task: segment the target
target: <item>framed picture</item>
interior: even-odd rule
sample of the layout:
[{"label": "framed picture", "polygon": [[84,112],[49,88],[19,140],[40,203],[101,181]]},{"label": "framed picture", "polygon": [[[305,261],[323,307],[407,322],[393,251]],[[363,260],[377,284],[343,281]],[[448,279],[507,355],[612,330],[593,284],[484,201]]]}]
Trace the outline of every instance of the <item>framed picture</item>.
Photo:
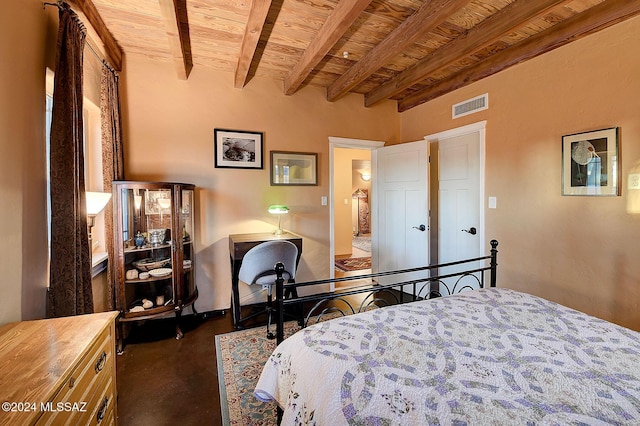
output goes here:
[{"label": "framed picture", "polygon": [[214,129],[214,145],[215,167],[259,169],[263,169],[263,133],[259,132],[219,129]]},{"label": "framed picture", "polygon": [[618,127],[562,136],[562,195],[615,196],[620,195],[620,168],[618,146]]},{"label": "framed picture", "polygon": [[271,186],[286,185],[318,185],[317,174],[317,153],[292,152],[284,151],[271,151]]}]

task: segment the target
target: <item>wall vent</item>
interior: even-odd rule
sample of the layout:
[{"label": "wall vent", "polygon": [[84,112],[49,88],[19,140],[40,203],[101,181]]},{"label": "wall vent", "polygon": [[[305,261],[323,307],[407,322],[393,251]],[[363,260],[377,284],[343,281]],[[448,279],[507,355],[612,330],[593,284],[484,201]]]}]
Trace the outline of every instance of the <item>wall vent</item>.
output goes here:
[{"label": "wall vent", "polygon": [[483,110],[488,109],[488,93],[479,96],[453,105],[452,108],[452,117],[453,119],[457,118],[477,112]]}]

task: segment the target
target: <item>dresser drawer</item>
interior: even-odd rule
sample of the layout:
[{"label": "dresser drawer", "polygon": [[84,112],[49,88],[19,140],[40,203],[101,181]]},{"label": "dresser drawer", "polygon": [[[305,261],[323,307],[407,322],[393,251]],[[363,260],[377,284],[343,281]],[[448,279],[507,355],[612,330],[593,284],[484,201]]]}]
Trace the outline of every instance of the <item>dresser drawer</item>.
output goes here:
[{"label": "dresser drawer", "polygon": [[95,399],[91,399],[91,405],[95,407],[86,420],[83,418],[80,423],[88,425],[100,426],[113,424],[115,419],[115,400],[116,396],[115,385],[113,381],[109,380],[106,386],[102,390],[101,392],[96,392]]},{"label": "dresser drawer", "polygon": [[101,411],[100,418],[104,419],[109,414],[107,410],[113,410],[115,403],[115,390],[113,380],[113,375],[115,366],[114,351],[114,338],[111,333],[111,328],[107,328],[98,338],[86,355],[74,369],[51,402],[51,411],[46,410],[38,421],[38,425],[71,425],[100,424],[95,419],[106,397],[105,408]]}]

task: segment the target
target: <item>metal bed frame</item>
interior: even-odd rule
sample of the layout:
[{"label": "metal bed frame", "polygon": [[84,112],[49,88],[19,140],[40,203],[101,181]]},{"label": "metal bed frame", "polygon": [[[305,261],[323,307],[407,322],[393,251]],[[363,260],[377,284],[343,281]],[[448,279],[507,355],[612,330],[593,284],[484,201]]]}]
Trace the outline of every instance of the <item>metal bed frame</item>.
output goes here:
[{"label": "metal bed frame", "polygon": [[[284,340],[284,332],[285,312],[298,312],[294,315],[302,329],[311,321],[319,321],[324,315],[334,312],[345,315],[361,312],[376,306],[391,304],[388,300],[380,297],[384,294],[389,296],[394,304],[398,304],[455,294],[465,290],[476,288],[476,284],[481,288],[485,288],[485,272],[490,271],[489,286],[496,287],[497,253],[498,240],[490,240],[491,249],[489,255],[452,262],[416,268],[407,269],[298,283],[286,283],[283,277],[284,267],[283,263],[276,263],[275,268],[277,279],[275,285],[277,329],[276,337],[278,345]],[[299,294],[296,289],[355,280],[369,282],[362,286],[286,299],[284,294]],[[385,284],[377,281],[382,277],[400,277],[404,275],[412,275],[411,279]],[[355,306],[345,297],[355,295],[366,295],[359,305]],[[311,307],[305,316],[303,310],[305,304]],[[412,286],[411,294],[404,291],[406,286]],[[456,267],[456,271],[448,273],[446,269]],[[344,304],[345,309],[338,308],[337,303]],[[483,260],[486,266],[476,267]],[[472,265],[467,268],[463,265]],[[453,282],[446,281],[451,278]],[[466,282],[470,281],[473,285]]]}]

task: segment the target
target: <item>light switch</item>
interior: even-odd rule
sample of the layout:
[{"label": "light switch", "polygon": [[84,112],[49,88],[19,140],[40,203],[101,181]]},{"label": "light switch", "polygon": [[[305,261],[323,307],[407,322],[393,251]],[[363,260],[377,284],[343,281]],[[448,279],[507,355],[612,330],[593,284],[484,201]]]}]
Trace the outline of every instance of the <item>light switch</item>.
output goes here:
[{"label": "light switch", "polygon": [[488,208],[492,209],[496,209],[497,207],[497,197],[492,197],[494,196],[490,197],[489,196],[488,203]]},{"label": "light switch", "polygon": [[321,199],[321,205],[323,206],[327,206],[327,196],[322,196]]},{"label": "light switch", "polygon": [[628,177],[628,189],[633,189],[635,190],[640,189],[640,174],[629,174]]},{"label": "light switch", "polygon": [[349,199],[345,198],[344,201],[344,205],[348,205],[349,203]]}]

